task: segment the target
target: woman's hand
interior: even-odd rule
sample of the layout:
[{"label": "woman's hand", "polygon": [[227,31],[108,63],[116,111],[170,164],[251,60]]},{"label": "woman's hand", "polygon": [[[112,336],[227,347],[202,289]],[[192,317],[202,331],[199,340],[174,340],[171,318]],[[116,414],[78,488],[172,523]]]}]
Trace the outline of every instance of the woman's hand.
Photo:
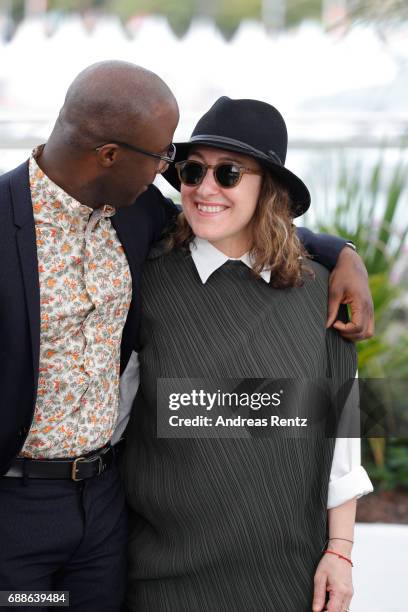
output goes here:
[{"label": "woman's hand", "polygon": [[[314,596],[312,608],[313,612],[319,612],[326,610],[329,612],[343,612],[349,609],[350,602],[353,596],[352,575],[352,567],[348,562],[331,554],[324,554],[316,570],[314,581]],[[329,602],[325,608],[326,596],[326,590],[330,593]]]}]

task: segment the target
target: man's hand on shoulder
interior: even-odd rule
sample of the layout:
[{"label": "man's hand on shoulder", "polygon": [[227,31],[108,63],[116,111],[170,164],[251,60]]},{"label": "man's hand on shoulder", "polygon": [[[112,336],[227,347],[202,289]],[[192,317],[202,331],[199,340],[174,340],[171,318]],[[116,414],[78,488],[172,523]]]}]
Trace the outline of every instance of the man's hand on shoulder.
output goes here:
[{"label": "man's hand on shoulder", "polygon": [[[329,287],[329,297],[327,327],[334,326],[346,340],[359,341],[372,337],[374,333],[374,311],[372,298],[368,283],[368,274],[362,259],[352,248],[345,246],[340,253],[337,263],[330,276]],[[351,321],[347,323],[337,320],[338,311],[341,304],[350,304]]]}]

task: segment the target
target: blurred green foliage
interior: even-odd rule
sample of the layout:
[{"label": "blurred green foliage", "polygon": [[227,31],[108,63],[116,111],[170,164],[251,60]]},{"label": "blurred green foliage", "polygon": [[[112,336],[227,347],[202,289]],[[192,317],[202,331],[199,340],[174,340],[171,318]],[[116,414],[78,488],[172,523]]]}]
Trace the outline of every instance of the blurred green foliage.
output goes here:
[{"label": "blurred green foliage", "polygon": [[170,26],[176,34],[180,37],[184,35],[190,26],[191,22],[199,7],[199,0],[184,0],[181,2],[178,0],[106,0],[104,4],[107,11],[119,15],[124,22],[135,16],[141,15],[152,14],[162,15],[166,17]]},{"label": "blurred green foliage", "polygon": [[[193,18],[197,16],[209,17],[214,20],[226,39],[230,39],[234,34],[243,20],[248,19],[263,20],[263,8],[268,4],[268,0],[122,0],[48,0],[48,10],[62,12],[76,12],[83,13],[92,10],[118,15],[125,22],[135,16],[149,14],[156,14],[165,16],[176,35],[181,36],[187,31]],[[322,0],[286,0],[285,15],[285,22],[288,27],[298,24],[305,18],[321,19],[322,11]],[[15,0],[12,4],[12,16],[15,21],[20,21],[24,14],[24,0]],[[269,4],[274,5],[274,0],[270,0]],[[0,0],[3,4],[7,0]]]},{"label": "blurred green foliage", "polygon": [[25,0],[15,0],[14,2],[10,3],[4,0],[1,2],[0,0],[0,8],[4,10],[9,10],[11,18],[16,22],[20,21],[24,13]]},{"label": "blurred green foliage", "polygon": [[349,5],[347,13],[348,19],[354,22],[371,20],[378,23],[382,22],[399,24],[408,18],[408,4],[407,0],[353,0]]},{"label": "blurred green foliage", "polygon": [[[356,164],[351,168],[343,162],[336,188],[334,208],[326,200],[321,209],[317,209],[317,227],[319,231],[340,235],[354,242],[367,267],[376,316],[376,332],[374,337],[358,344],[360,378],[392,378],[408,379],[408,308],[403,301],[408,292],[408,250],[407,246],[408,223],[398,223],[402,211],[406,214],[408,207],[408,165],[400,160],[388,173],[381,157],[367,175],[360,164]],[[408,490],[408,447],[406,438],[387,441],[382,438],[372,438],[363,443],[363,450],[370,458],[368,465],[371,477],[384,489],[398,485]],[[386,391],[381,399],[387,405]]]},{"label": "blurred green foliage", "polygon": [[47,0],[48,10],[53,10],[71,12],[83,12],[90,9],[94,9],[103,8],[106,4],[105,0]]},{"label": "blurred green foliage", "polygon": [[408,291],[408,284],[401,270],[398,284],[393,278],[402,261],[408,262],[407,246],[408,224],[401,226],[396,222],[402,210],[407,210],[407,185],[408,169],[406,164],[402,162],[397,163],[387,177],[383,160],[379,159],[370,172],[365,174],[361,165],[357,163],[351,168],[344,163],[340,172],[335,195],[336,204],[333,208],[326,200],[321,210],[317,209],[319,231],[345,236],[355,244],[367,267],[376,313],[376,332],[375,337],[357,345],[359,352],[359,367],[361,376],[374,378],[408,376],[408,330],[403,328],[396,338],[390,335],[391,326],[398,323],[401,296]]},{"label": "blurred green foliage", "polygon": [[217,25],[226,38],[230,39],[234,34],[238,28],[242,20],[251,18],[259,20],[261,18],[262,0],[219,0],[215,3],[214,10],[214,18]]},{"label": "blurred green foliage", "polygon": [[364,447],[363,462],[371,478],[382,490],[399,489],[408,491],[408,438],[399,438],[397,439],[390,439],[384,447],[384,461],[380,463],[375,462],[368,446]]},{"label": "blurred green foliage", "polygon": [[[231,39],[242,20],[249,19],[264,20],[266,15],[279,9],[278,0],[119,0],[47,0],[48,10],[62,12],[76,12],[83,13],[92,10],[118,15],[124,22],[135,16],[147,14],[159,14],[165,16],[176,35],[183,36],[188,29],[193,18],[197,16],[203,16],[213,18],[226,39]],[[362,20],[370,20],[376,22],[400,22],[408,18],[408,2],[404,0],[355,0],[349,3],[345,22],[349,25]],[[292,27],[307,19],[321,20],[323,10],[324,0],[279,0],[282,4],[284,15],[283,20],[285,27]],[[13,19],[17,24],[24,16],[25,0],[0,0],[0,8],[3,6],[10,11]]]},{"label": "blurred green foliage", "polygon": [[294,26],[306,19],[313,19],[319,21],[322,16],[323,3],[322,0],[287,0],[286,5],[286,17],[285,22],[288,27]]}]

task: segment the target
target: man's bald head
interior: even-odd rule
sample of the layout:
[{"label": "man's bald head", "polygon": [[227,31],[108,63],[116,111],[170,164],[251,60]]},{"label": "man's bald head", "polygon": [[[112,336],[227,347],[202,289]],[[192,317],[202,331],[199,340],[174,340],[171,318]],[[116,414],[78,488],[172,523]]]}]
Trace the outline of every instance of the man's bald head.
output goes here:
[{"label": "man's bald head", "polygon": [[131,133],[136,136],[141,133],[148,122],[154,119],[164,109],[172,108],[178,113],[177,103],[173,94],[164,81],[156,74],[132,63],[120,61],[106,61],[94,64],[82,71],[75,79],[69,88],[55,128],[52,137],[62,141],[67,145],[85,148],[108,141],[126,141]]},{"label": "man's bald head", "polygon": [[163,80],[155,74],[134,64],[120,61],[107,61],[92,65],[79,74],[68,89],[65,101],[51,135],[37,160],[44,172],[57,184],[79,201],[95,209],[107,203],[117,207],[131,205],[148,187],[165,167],[161,158],[168,152],[179,118],[178,106],[173,94]]}]

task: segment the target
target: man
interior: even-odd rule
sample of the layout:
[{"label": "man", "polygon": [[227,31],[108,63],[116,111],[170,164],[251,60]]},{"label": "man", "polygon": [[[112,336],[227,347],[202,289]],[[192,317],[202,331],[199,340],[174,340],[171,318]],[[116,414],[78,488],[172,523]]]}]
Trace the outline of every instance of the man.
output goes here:
[{"label": "man", "polygon": [[[1,392],[0,469],[0,589],[70,591],[70,609],[87,612],[119,609],[123,594],[125,573],[124,553],[126,532],[123,498],[116,463],[119,436],[126,422],[119,414],[119,386],[124,397],[132,369],[132,351],[137,345],[140,285],[143,262],[152,244],[176,213],[176,208],[151,184],[157,174],[166,169],[174,155],[172,139],[179,117],[176,100],[166,84],[151,72],[125,62],[101,62],[83,71],[70,86],[62,109],[47,144],[36,149],[28,162],[0,178],[0,252],[3,269],[0,278],[0,388]],[[304,229],[301,234],[308,249],[329,266],[338,259],[331,281],[330,325],[335,321],[340,302],[352,303],[352,320],[349,324],[335,323],[350,340],[366,337],[372,333],[371,305],[364,266],[358,256],[339,239],[315,236]]]}]

